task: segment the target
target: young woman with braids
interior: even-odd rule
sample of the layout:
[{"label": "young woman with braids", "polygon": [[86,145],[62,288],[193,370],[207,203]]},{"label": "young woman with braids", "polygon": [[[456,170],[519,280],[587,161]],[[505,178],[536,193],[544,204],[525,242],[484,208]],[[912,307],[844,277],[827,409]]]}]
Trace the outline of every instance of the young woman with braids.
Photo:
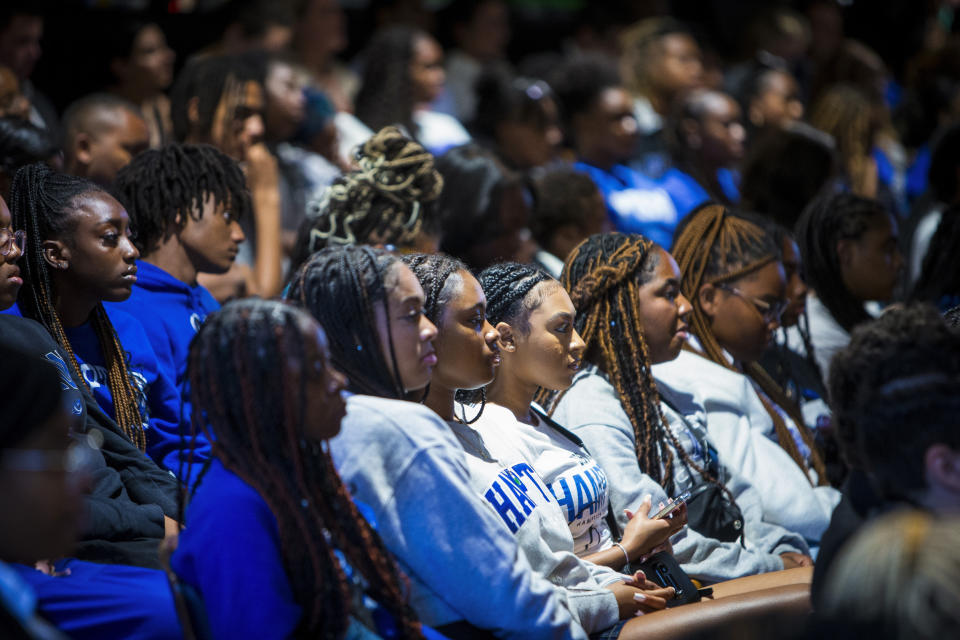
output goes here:
[{"label": "young woman with braids", "polygon": [[[232,303],[208,319],[190,347],[190,380],[195,422],[213,442],[213,462],[201,478],[187,511],[186,526],[172,563],[180,579],[199,590],[214,637],[303,638],[342,638],[353,624],[387,637],[422,638],[424,633],[406,601],[404,580],[375,532],[356,507],[335,469],[324,441],[338,433],[345,412],[344,377],[331,365],[325,333],[307,313],[276,301],[249,300]],[[385,618],[363,603],[365,592],[390,614]]]},{"label": "young woman with braids", "polygon": [[357,149],[355,158],[358,168],[338,177],[319,200],[310,204],[307,218],[301,226],[291,259],[291,273],[295,273],[311,254],[329,245],[356,244],[391,245],[403,251],[435,251],[439,243],[439,222],[435,210],[444,182],[434,165],[434,157],[397,127],[389,126],[380,130]]},{"label": "young woman with braids", "polygon": [[53,172],[43,163],[23,167],[15,177],[11,198],[14,228],[25,232],[28,240],[22,263],[23,286],[18,298],[18,309],[24,316],[40,322],[69,355],[68,364],[74,377],[85,382],[104,411],[114,419],[125,436],[140,450],[176,474],[182,453],[179,449],[179,393],[161,368],[156,354],[141,324],[128,314],[114,310],[108,314],[102,303],[126,300],[136,280],[138,252],[129,238],[129,221],[126,212],[113,197],[89,181]]},{"label": "young woman with braids", "polygon": [[803,536],[812,546],[817,544],[839,496],[827,483],[823,460],[798,408],[756,362],[769,344],[786,305],[786,281],[779,248],[771,234],[745,218],[734,216],[722,205],[707,205],[693,212],[677,236],[673,251],[682,274],[681,291],[691,302],[690,335],[678,359],[655,366],[654,377],[678,391],[692,395],[704,408],[709,432],[723,463],[741,473],[760,490],[765,519]]},{"label": "young woman with braids", "polygon": [[[455,413],[455,393],[479,388],[491,381],[501,355],[495,343],[501,338],[485,317],[485,299],[480,284],[459,260],[441,255],[415,255],[405,258],[426,290],[425,314],[438,325],[437,348],[438,361],[425,403],[445,420],[463,448],[472,486],[478,495],[489,504],[514,536],[533,570],[568,591],[568,603],[576,609],[580,622],[588,632],[594,633],[615,625],[620,618],[634,617],[637,611],[648,612],[663,608],[673,592],[642,581],[638,585],[645,600],[638,606],[633,599],[638,590],[625,584],[627,577],[608,567],[577,559],[574,553],[574,542],[562,507],[513,441],[484,429],[493,411],[509,414],[505,409],[482,402],[479,409]],[[611,558],[621,557],[618,569],[623,566],[622,556],[615,548]],[[661,529],[670,530],[669,521],[663,521]],[[523,492],[517,495],[514,486]]]},{"label": "young woman with braids", "polygon": [[871,301],[890,302],[894,296],[894,291],[904,266],[904,261],[898,246],[898,226],[895,217],[877,201],[846,193],[825,195],[812,202],[805,210],[797,224],[796,238],[805,269],[807,282],[813,290],[807,304],[812,351],[825,381],[829,378],[831,360],[835,353],[849,342],[849,336],[854,327],[872,318],[864,305]]},{"label": "young woman with braids", "polygon": [[[678,493],[706,482],[696,473],[699,468],[669,434],[659,438],[682,453],[659,459],[655,450],[648,464],[671,469],[675,457],[677,483],[653,480],[639,464],[634,441],[647,442],[655,439],[637,440],[617,394],[595,366],[583,371],[579,365],[584,355],[597,363],[604,338],[620,341],[611,346],[633,363],[637,347],[645,344],[642,332],[630,335],[633,345],[622,339],[624,330],[611,328],[612,334],[597,335],[597,309],[588,306],[581,316],[563,287],[541,272],[524,265],[496,265],[480,275],[490,299],[487,318],[497,326],[503,362],[487,392],[490,402],[477,422],[477,429],[489,441],[511,442],[544,480],[561,506],[575,543],[575,552],[583,558],[617,568],[638,561],[678,531],[686,521],[686,509],[672,519],[650,520],[652,502],[668,503],[668,491]],[[589,255],[598,269],[618,257],[620,264],[610,267],[610,299],[624,302],[633,293],[642,297],[656,358],[676,355],[666,343],[673,341],[687,303],[662,296],[657,305],[655,292],[669,287],[671,261],[637,250],[652,245],[639,235],[608,234],[591,236],[570,258],[583,270]],[[783,568],[778,552],[790,556],[807,550],[800,537],[762,522],[756,507],[750,513],[750,552],[734,541],[723,542],[690,530],[674,537],[677,558],[701,581],[712,582]],[[560,390],[563,400],[552,418],[531,400],[537,390]],[[641,313],[633,306],[611,321],[618,328]],[[742,493],[747,506],[758,505],[760,500],[734,479],[732,486]],[[622,282],[645,277],[650,284],[632,292]],[[642,389],[653,383],[624,377],[625,386]],[[654,388],[650,397],[656,413],[659,399]],[[589,331],[586,345],[576,327]],[[612,533],[608,508],[618,523]],[[569,424],[576,434],[566,431],[560,424]],[[629,439],[619,437],[622,430],[630,434]],[[599,245],[607,250],[596,254]]]},{"label": "young woman with braids", "polygon": [[333,246],[314,254],[292,279],[287,298],[306,308],[320,321],[329,337],[332,363],[348,376],[350,396],[341,433],[331,441],[331,452],[339,472],[357,500],[371,506],[383,540],[410,579],[410,602],[423,622],[454,636],[486,629],[506,638],[586,638],[586,634],[571,609],[565,592],[534,572],[510,531],[472,487],[464,451],[446,423],[436,413],[418,403],[437,363],[432,343],[438,331],[423,314],[425,295],[414,273],[395,256],[383,250],[358,246]]}]

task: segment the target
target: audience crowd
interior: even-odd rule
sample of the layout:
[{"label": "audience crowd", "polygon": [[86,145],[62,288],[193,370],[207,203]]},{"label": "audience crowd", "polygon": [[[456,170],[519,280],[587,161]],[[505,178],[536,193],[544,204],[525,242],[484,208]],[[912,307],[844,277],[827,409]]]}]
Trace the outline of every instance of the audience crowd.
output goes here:
[{"label": "audience crowd", "polygon": [[[706,2],[699,20],[679,2],[618,2],[245,0],[50,4],[9,0],[0,7],[0,500],[0,637],[17,639],[402,638],[805,638],[942,639],[960,630],[960,430],[960,7],[953,1],[896,2],[878,19],[873,2]],[[81,52],[50,40],[81,13],[104,37]],[[87,74],[54,83],[49,68],[86,56]],[[191,23],[216,27],[184,37]]]}]

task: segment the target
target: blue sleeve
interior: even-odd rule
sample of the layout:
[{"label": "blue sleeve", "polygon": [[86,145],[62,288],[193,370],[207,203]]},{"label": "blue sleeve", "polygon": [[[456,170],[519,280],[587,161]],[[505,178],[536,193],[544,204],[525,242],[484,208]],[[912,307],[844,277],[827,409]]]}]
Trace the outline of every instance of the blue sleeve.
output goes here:
[{"label": "blue sleeve", "polygon": [[198,490],[187,516],[187,528],[182,532],[179,547],[172,559],[173,569],[183,581],[197,589],[202,597],[212,635],[217,638],[256,638],[265,640],[291,637],[302,615],[300,607],[296,604],[283,564],[278,530],[274,516],[264,501],[251,489],[246,492],[219,493],[206,482],[212,479],[213,468]]}]

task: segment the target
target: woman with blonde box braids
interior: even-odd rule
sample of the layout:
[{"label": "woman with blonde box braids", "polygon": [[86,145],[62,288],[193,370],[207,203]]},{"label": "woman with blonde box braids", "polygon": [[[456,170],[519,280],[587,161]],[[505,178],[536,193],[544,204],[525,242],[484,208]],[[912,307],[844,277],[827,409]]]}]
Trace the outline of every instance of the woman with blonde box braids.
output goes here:
[{"label": "woman with blonde box braids", "polygon": [[839,498],[838,492],[827,486],[822,458],[796,407],[788,401],[784,392],[755,364],[770,342],[785,306],[786,282],[779,248],[773,236],[751,221],[734,215],[721,205],[709,204],[693,212],[677,235],[674,250],[682,277],[681,289],[692,304],[691,335],[678,359],[653,368],[657,380],[700,401],[706,413],[706,425],[723,463],[738,470],[762,492],[764,518],[799,534],[815,549]]}]

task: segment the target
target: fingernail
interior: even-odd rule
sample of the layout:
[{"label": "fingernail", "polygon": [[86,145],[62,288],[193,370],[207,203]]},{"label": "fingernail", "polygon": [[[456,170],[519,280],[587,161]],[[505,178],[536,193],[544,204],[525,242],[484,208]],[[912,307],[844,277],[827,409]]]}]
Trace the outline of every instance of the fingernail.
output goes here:
[{"label": "fingernail", "polygon": [[635,617],[639,617],[645,615],[645,612],[641,610],[637,610],[635,614]]},{"label": "fingernail", "polygon": [[652,494],[649,493],[645,495],[643,499],[646,501],[652,501]]},{"label": "fingernail", "polygon": [[640,602],[644,602],[647,598],[644,594],[640,593],[635,593],[633,597],[635,601]]}]

